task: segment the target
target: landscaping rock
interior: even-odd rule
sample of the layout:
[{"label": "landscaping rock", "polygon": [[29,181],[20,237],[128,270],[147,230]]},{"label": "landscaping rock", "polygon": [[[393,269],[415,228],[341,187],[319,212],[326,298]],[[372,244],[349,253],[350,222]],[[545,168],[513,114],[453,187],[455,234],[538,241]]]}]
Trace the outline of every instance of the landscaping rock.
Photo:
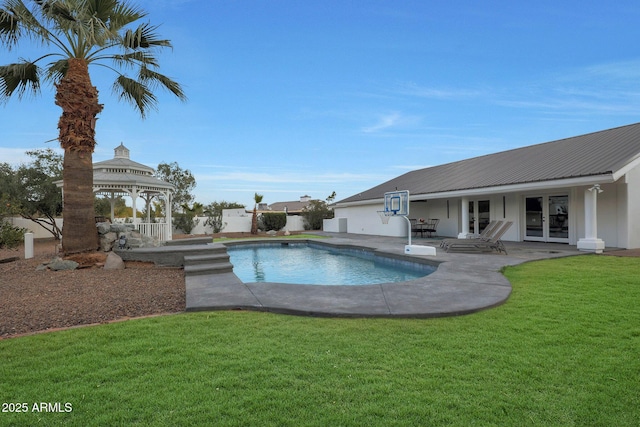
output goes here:
[{"label": "landscaping rock", "polygon": [[97,227],[98,233],[102,235],[110,232],[111,224],[106,222],[100,222],[102,223],[97,223]]},{"label": "landscaping rock", "polygon": [[116,233],[114,232],[109,232],[102,235],[101,234],[100,241],[100,249],[104,252],[108,252],[112,250],[113,246],[116,241],[118,237]]},{"label": "landscaping rock", "polygon": [[75,270],[79,265],[77,262],[69,260],[65,260],[57,258],[46,265],[49,269],[54,271],[71,270]]},{"label": "landscaping rock", "polygon": [[110,252],[107,257],[103,268],[106,270],[121,270],[125,269],[125,264],[121,257],[115,253],[114,252]]},{"label": "landscaping rock", "polygon": [[100,251],[107,252],[111,251],[115,248],[118,248],[120,237],[124,236],[125,240],[125,248],[157,247],[162,244],[157,239],[145,236],[144,236],[137,230],[133,228],[133,224],[122,224],[98,223],[99,243]]}]

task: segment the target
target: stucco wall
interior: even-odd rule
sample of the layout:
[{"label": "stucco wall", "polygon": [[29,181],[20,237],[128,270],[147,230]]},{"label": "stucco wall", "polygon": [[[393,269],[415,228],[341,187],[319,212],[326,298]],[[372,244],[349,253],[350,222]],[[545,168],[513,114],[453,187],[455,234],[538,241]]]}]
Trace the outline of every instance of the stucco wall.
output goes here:
[{"label": "stucco wall", "polygon": [[[54,236],[47,230],[37,223],[30,220],[19,217],[9,218],[9,222],[13,225],[17,227],[25,228],[34,234],[34,239],[53,238]],[[61,230],[62,227],[62,218],[56,218],[56,223]]]},{"label": "stucco wall", "polygon": [[373,205],[356,206],[347,208],[336,208],[334,213],[336,218],[347,218],[347,232],[356,234],[377,235],[398,237],[407,236],[408,224],[402,217],[391,217],[388,224],[383,224],[380,217],[376,211],[383,210],[385,206],[381,203]]},{"label": "stucco wall", "polygon": [[[249,233],[251,229],[252,214],[246,214],[239,216],[232,214],[227,216],[224,210],[222,219],[223,225],[222,232],[244,232]],[[304,231],[304,218],[300,216],[287,216],[287,222],[283,230],[288,231]],[[204,225],[208,217],[198,217],[199,222],[190,234],[212,234],[213,230],[212,227]]]},{"label": "stucco wall", "polygon": [[629,189],[627,198],[626,215],[625,221],[627,222],[628,226],[627,243],[629,248],[640,248],[640,165],[632,170],[627,175],[627,186]]}]

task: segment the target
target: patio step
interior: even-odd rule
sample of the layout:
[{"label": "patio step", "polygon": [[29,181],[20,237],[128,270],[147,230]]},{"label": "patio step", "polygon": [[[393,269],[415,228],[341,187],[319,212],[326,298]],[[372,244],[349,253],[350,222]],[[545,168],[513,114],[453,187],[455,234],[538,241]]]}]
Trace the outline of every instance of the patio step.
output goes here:
[{"label": "patio step", "polygon": [[233,266],[229,261],[229,256],[225,251],[224,253],[216,252],[206,254],[192,255],[188,255],[184,257],[184,269],[185,275],[202,275],[228,273],[233,271]]}]

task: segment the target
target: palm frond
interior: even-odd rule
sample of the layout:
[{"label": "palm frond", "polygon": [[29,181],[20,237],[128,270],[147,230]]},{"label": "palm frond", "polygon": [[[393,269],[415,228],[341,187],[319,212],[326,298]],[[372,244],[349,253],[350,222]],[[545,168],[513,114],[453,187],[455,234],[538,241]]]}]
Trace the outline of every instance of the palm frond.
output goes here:
[{"label": "palm frond", "polygon": [[118,1],[110,15],[108,22],[112,31],[119,31],[124,27],[129,24],[143,18],[148,15],[146,12],[139,8],[129,4],[125,1]]},{"label": "palm frond", "polygon": [[49,64],[46,73],[46,79],[54,82],[58,82],[66,75],[69,65],[68,59],[65,58]]},{"label": "palm frond", "polygon": [[122,99],[137,107],[142,117],[146,118],[146,112],[150,109],[155,109],[157,104],[157,98],[146,85],[140,82],[123,75],[120,75],[114,83],[113,88],[114,92]]},{"label": "palm frond", "polygon": [[[108,55],[108,58],[114,61],[115,64],[120,67],[129,67],[142,65],[146,66],[159,67],[159,64],[155,56],[147,52],[141,51],[136,51],[123,54]],[[104,58],[99,57],[95,57],[96,60]],[[107,59],[107,56],[103,57]]]},{"label": "palm frond", "polygon": [[123,44],[126,48],[134,50],[141,48],[146,49],[154,47],[172,47],[170,41],[168,40],[159,39],[156,31],[159,26],[154,26],[147,23],[139,25],[135,30],[127,30],[124,35]]},{"label": "palm frond", "polygon": [[139,75],[139,80],[144,83],[148,85],[157,86],[161,86],[168,90],[181,100],[185,101],[187,98],[180,84],[176,82],[168,77],[164,75],[154,71],[146,67],[141,67]]},{"label": "palm frond", "polygon": [[0,41],[10,49],[17,44],[19,39],[23,37],[31,37],[40,41],[48,41],[49,33],[46,29],[21,0],[5,0],[3,5],[4,9],[0,10]]},{"label": "palm frond", "polygon": [[15,45],[20,37],[20,27],[18,24],[18,19],[15,14],[8,10],[0,9],[0,41],[4,44],[10,48]]},{"label": "palm frond", "polygon": [[0,66],[0,101],[6,101],[15,93],[20,99],[28,91],[37,94],[40,89],[40,69],[35,63],[23,60],[23,62]]},{"label": "palm frond", "polygon": [[51,20],[57,21],[65,21],[73,23],[77,21],[74,15],[74,10],[68,2],[52,0],[48,1],[40,0],[34,0],[39,5],[44,16]]}]

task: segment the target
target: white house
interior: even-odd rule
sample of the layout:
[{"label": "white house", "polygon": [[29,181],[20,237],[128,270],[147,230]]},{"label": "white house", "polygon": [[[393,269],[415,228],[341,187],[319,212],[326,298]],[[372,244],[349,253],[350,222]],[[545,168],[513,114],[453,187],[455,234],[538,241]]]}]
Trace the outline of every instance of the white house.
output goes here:
[{"label": "white house", "polygon": [[340,221],[340,230],[351,233],[396,236],[407,236],[406,220],[392,217],[388,224],[383,224],[377,212],[383,209],[384,192],[403,190],[410,191],[410,218],[439,218],[438,236],[465,236],[469,233],[478,233],[492,220],[508,220],[514,223],[502,240],[509,241],[532,241],[555,242],[577,245],[580,250],[599,252],[605,247],[640,248],[640,123],[584,135],[492,154],[409,172],[370,189],[334,203],[336,221]]}]

